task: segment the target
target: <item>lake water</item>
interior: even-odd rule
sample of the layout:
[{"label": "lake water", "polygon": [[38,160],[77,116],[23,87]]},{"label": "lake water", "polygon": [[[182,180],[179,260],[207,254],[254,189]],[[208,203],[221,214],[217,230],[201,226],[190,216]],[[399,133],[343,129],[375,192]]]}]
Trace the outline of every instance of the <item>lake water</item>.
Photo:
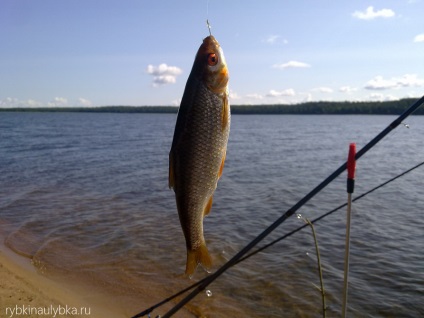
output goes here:
[{"label": "lake water", "polygon": [[[0,229],[5,245],[20,255],[30,258],[40,273],[57,280],[79,281],[87,293],[101,293],[127,318],[155,303],[206,276],[199,268],[193,280],[184,277],[186,250],[175,206],[174,193],[168,189],[168,156],[176,118],[176,114],[36,113],[0,113]],[[215,195],[212,211],[204,222],[206,241],[217,268],[232,256],[337,168],[346,160],[349,143],[356,142],[358,150],[394,120],[395,116],[300,116],[234,115],[224,172]],[[348,312],[350,317],[424,317],[424,166],[353,204]],[[306,228],[231,269],[210,286],[211,298],[203,293],[190,302],[189,311],[209,317],[321,317],[321,296],[315,285],[319,285],[314,244],[310,229]],[[357,163],[355,197],[424,160],[424,117],[414,116],[407,119],[408,128],[402,124]],[[345,225],[346,212],[344,208],[315,224],[321,256],[329,317],[340,317],[342,296]],[[299,211],[304,217],[312,219],[347,201],[345,173]],[[301,219],[292,216],[268,238],[268,242],[304,224]],[[160,307],[153,315],[166,313]]]}]

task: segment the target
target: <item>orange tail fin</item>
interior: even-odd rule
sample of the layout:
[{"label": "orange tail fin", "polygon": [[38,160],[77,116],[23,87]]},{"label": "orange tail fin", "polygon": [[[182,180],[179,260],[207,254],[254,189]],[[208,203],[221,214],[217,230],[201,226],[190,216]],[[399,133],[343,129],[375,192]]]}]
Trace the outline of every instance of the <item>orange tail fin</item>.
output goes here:
[{"label": "orange tail fin", "polygon": [[194,273],[196,269],[199,264],[207,271],[212,267],[212,261],[205,243],[203,243],[200,247],[195,250],[187,250],[187,258],[186,269],[185,273],[190,276]]}]

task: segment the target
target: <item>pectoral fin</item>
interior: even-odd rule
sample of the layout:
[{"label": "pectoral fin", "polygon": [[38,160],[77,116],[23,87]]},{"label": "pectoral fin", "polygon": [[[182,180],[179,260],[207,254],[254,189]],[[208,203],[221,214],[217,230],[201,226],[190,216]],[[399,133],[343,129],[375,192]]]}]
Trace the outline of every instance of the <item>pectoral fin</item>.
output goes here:
[{"label": "pectoral fin", "polygon": [[224,130],[226,129],[228,125],[230,112],[229,109],[228,96],[225,94],[223,97],[222,115],[222,130]]}]

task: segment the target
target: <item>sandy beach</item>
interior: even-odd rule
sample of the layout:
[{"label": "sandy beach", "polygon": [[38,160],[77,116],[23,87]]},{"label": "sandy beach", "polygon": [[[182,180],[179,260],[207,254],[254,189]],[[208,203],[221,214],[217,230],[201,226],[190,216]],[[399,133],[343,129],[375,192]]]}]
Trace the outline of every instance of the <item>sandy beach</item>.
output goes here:
[{"label": "sandy beach", "polygon": [[18,257],[14,257],[3,249],[0,252],[0,317],[86,317],[106,317],[97,308],[93,308],[75,295],[71,291],[39,274],[31,266],[30,261],[25,259],[19,260]]},{"label": "sandy beach", "polygon": [[[72,285],[54,280],[39,273],[31,263],[30,259],[25,258],[15,254],[3,245],[0,249],[0,318],[25,317],[53,317],[68,318],[75,317],[106,318],[110,317],[117,318],[131,317],[140,309],[144,309],[151,305],[152,300],[148,299],[148,293],[143,297],[138,297],[135,302],[128,302],[126,307],[119,299],[120,295],[106,295],[95,290],[76,284]],[[197,316],[184,309],[178,313],[175,317],[192,317]],[[172,304],[168,304],[160,310],[162,312],[171,308]],[[155,312],[151,315],[155,317],[160,312]]]},{"label": "sandy beach", "polygon": [[[23,278],[23,275],[19,273],[15,270],[11,271],[10,266],[2,254],[0,257],[0,317],[14,317],[17,312],[17,307],[28,306],[28,305],[36,307],[47,307],[51,305],[62,305],[62,303],[50,297],[32,283]],[[39,315],[35,316],[39,318]]]}]

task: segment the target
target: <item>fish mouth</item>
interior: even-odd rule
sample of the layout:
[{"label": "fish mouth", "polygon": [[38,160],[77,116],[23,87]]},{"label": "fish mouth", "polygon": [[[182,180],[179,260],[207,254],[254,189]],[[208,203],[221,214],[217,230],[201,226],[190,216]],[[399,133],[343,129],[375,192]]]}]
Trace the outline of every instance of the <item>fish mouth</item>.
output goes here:
[{"label": "fish mouth", "polygon": [[220,47],[219,43],[218,42],[215,38],[214,36],[210,35],[203,39],[203,44],[207,46],[208,46],[212,45],[216,47]]}]

